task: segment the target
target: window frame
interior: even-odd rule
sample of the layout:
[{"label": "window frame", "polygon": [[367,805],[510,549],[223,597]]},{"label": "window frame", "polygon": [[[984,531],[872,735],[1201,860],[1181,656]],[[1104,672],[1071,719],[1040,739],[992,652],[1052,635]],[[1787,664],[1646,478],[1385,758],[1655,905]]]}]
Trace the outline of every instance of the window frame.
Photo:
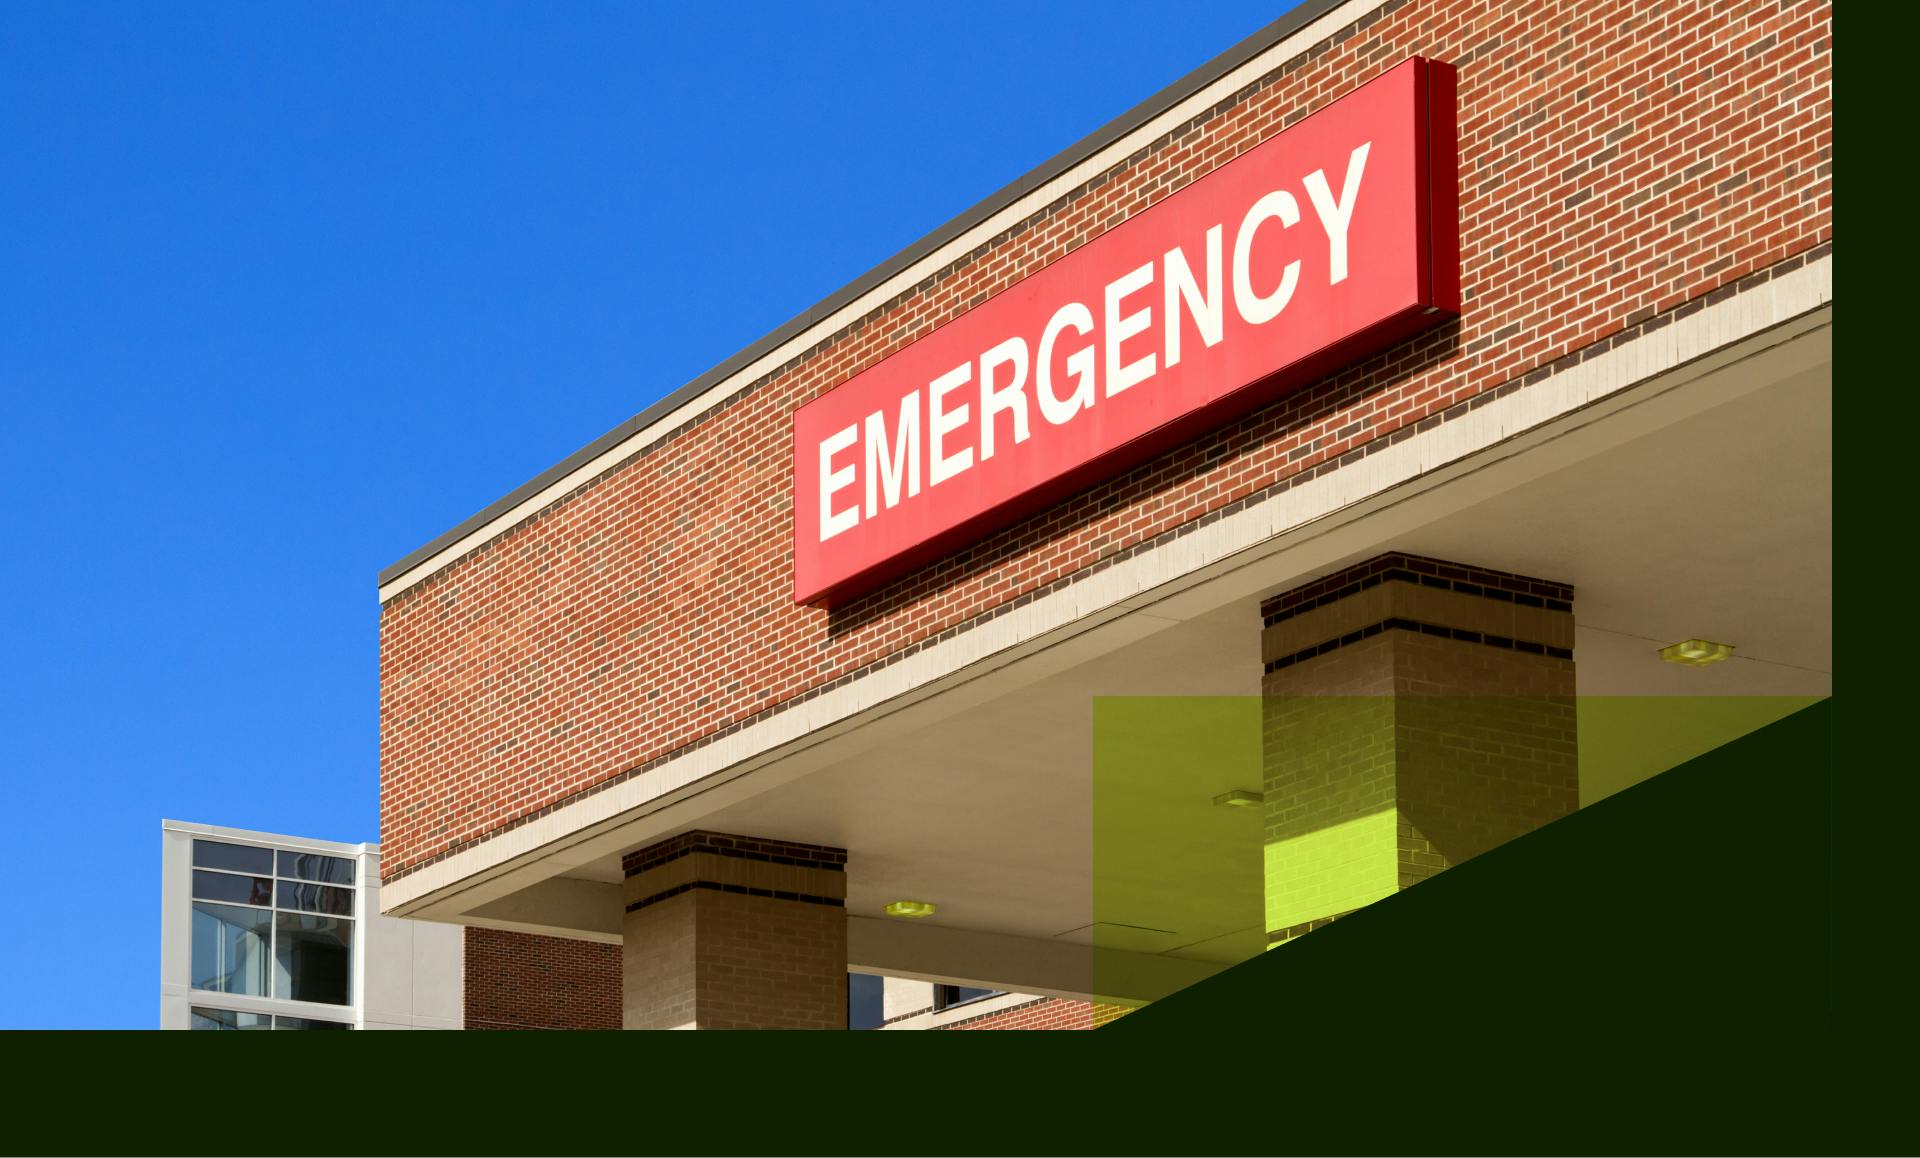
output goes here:
[{"label": "window frame", "polygon": [[939,1014],[989,1000],[993,998],[1007,995],[1010,991],[994,989],[986,989],[971,996],[951,1001],[944,1001],[943,996],[949,991],[955,992],[978,988],[974,987],[934,982],[932,1013]]},{"label": "window frame", "polygon": [[[185,949],[191,959],[195,944],[192,920],[193,907],[203,903],[251,910],[267,914],[268,935],[264,949],[267,966],[267,992],[260,995],[236,994],[227,990],[201,988],[188,970],[189,993],[246,997],[255,1000],[295,1002],[316,1009],[352,1011],[358,1009],[358,959],[365,930],[361,915],[362,899],[358,882],[363,868],[355,857],[314,850],[303,850],[221,836],[193,834],[188,851],[187,884],[189,923]],[[278,915],[284,913],[296,916],[348,922],[349,930],[346,1002],[337,1004],[295,998],[280,993],[278,946],[280,935]],[[198,873],[209,873],[270,882],[269,899],[263,904],[199,897],[195,885]],[[271,873],[199,866],[195,854],[201,843],[265,850],[272,869]],[[297,856],[321,856],[348,862],[355,883],[344,885],[281,874],[281,853]],[[348,895],[349,911],[345,914],[281,906],[279,902],[281,883],[342,891]],[[338,1020],[333,1018],[312,1017],[307,1020]],[[211,1010],[225,1007],[206,1005]]]},{"label": "window frame", "polygon": [[[358,1028],[352,1021],[333,1018],[312,1017],[299,1014],[249,1010],[211,1005],[189,1003],[189,1028],[195,1029],[190,1020],[196,1016],[205,1017],[210,1014],[225,1014],[266,1018],[268,1023],[263,1026],[234,1026],[235,1031],[258,1030],[276,1031],[284,1028],[278,1023],[283,1019],[306,1022],[325,1022],[346,1030],[354,1030]],[[306,1029],[302,1027],[283,1027],[290,1029]]]}]

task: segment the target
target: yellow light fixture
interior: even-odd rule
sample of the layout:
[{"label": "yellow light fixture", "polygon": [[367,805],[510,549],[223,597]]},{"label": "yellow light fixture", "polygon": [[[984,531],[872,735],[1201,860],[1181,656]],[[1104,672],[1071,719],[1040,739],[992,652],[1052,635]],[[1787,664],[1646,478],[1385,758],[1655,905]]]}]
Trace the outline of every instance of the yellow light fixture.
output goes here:
[{"label": "yellow light fixture", "polygon": [[1263,803],[1264,798],[1262,793],[1244,789],[1236,789],[1214,797],[1213,805],[1240,808],[1257,806]]},{"label": "yellow light fixture", "polygon": [[889,916],[908,918],[919,918],[932,915],[936,910],[936,905],[930,902],[915,900],[897,900],[886,905],[884,911]]},{"label": "yellow light fixture", "polygon": [[1700,639],[1689,639],[1660,648],[1658,653],[1664,661],[1691,666],[1703,666],[1718,662],[1730,657],[1735,650],[1733,645]]}]

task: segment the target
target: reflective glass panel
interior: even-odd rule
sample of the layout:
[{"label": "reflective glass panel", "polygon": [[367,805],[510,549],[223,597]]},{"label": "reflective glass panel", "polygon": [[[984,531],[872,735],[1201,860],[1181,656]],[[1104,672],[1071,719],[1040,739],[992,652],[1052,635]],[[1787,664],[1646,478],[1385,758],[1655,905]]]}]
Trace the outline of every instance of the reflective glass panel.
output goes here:
[{"label": "reflective glass panel", "polygon": [[272,912],[227,905],[196,902],[192,908],[191,985],[197,989],[260,996],[267,996],[268,962]]},{"label": "reflective glass panel", "polygon": [[275,950],[275,997],[343,1005],[351,1003],[352,948],[353,922],[343,919],[281,912],[275,914],[276,932]]},{"label": "reflective glass panel", "polygon": [[278,856],[278,870],[280,876],[331,884],[351,885],[354,881],[354,864],[350,859],[313,854],[279,851]]},{"label": "reflective glass panel", "polygon": [[193,866],[200,868],[211,868],[273,875],[273,853],[270,849],[195,838],[193,842]]},{"label": "reflective glass panel", "polygon": [[861,973],[848,973],[849,991],[848,995],[849,1029],[878,1029],[884,1022],[884,981],[881,976]]},{"label": "reflective glass panel", "polygon": [[195,1006],[191,1008],[191,1028],[195,1030],[263,1030],[271,1028],[271,1019],[269,1015]]},{"label": "reflective glass panel", "polygon": [[206,900],[265,906],[271,904],[273,883],[270,879],[228,873],[196,870],[193,874],[193,897],[198,900]]},{"label": "reflective glass panel", "polygon": [[283,881],[278,882],[278,907],[288,909],[351,916],[353,911],[353,892],[349,889]]},{"label": "reflective glass panel", "polygon": [[273,1028],[277,1030],[352,1030],[352,1024],[327,1020],[292,1017],[280,1015],[275,1017]]}]

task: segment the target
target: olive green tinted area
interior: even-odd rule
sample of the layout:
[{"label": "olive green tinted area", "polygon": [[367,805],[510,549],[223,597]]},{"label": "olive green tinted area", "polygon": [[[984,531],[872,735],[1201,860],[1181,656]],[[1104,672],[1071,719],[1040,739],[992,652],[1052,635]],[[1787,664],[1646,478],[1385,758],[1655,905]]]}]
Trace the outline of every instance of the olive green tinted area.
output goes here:
[{"label": "olive green tinted area", "polygon": [[1749,697],[1595,696],[1577,699],[1580,758],[1581,804],[1585,806],[1816,703],[1820,697],[1758,696]]},{"label": "olive green tinted area", "polygon": [[1263,951],[1262,808],[1214,804],[1216,796],[1261,788],[1261,697],[1096,697],[1093,707],[1094,990],[1104,1000],[1138,1005],[1130,994],[1141,991],[1131,975],[1142,957],[1165,956],[1226,967]]},{"label": "olive green tinted area", "polygon": [[[1476,777],[1471,744],[1508,743],[1491,724],[1540,730],[1538,702],[1496,697],[1455,697],[1418,703],[1378,696],[1323,696],[1271,701],[1261,697],[1096,697],[1093,706],[1093,923],[1079,938],[1094,945],[1092,988],[1099,1000],[1137,1006],[1167,960],[1190,973],[1219,971],[1264,952],[1270,932],[1366,906],[1407,887],[1404,850],[1409,794],[1403,789],[1410,760],[1425,778]],[[1814,697],[1583,697],[1575,700],[1580,806],[1590,804],[1807,707]],[[1433,837],[1440,868],[1484,851],[1488,839],[1440,839],[1442,809],[1430,809],[1436,820],[1415,836]],[[1301,785],[1299,805],[1273,791],[1279,783]],[[1469,815],[1476,796],[1460,796]],[[1454,754],[1455,735],[1470,739]],[[1496,830],[1495,841],[1519,838]]]}]

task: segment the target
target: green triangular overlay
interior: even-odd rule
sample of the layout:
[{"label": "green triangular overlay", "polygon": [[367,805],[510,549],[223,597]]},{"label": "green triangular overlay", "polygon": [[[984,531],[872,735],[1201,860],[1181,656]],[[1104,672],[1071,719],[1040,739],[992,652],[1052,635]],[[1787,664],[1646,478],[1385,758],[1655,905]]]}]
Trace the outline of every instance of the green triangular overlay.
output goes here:
[{"label": "green triangular overlay", "polygon": [[1738,1038],[1782,1043],[1822,1027],[1828,1010],[1830,702],[1823,700],[1298,939],[1118,1019],[1101,1033],[1184,1036],[1229,1026],[1252,1048],[1302,1058],[1341,1056],[1364,1071],[1353,1074],[1390,1101],[1393,1089],[1439,1067],[1528,1051],[1563,1057],[1587,1043],[1641,1037],[1653,1063],[1681,1051],[1719,1048]]}]

